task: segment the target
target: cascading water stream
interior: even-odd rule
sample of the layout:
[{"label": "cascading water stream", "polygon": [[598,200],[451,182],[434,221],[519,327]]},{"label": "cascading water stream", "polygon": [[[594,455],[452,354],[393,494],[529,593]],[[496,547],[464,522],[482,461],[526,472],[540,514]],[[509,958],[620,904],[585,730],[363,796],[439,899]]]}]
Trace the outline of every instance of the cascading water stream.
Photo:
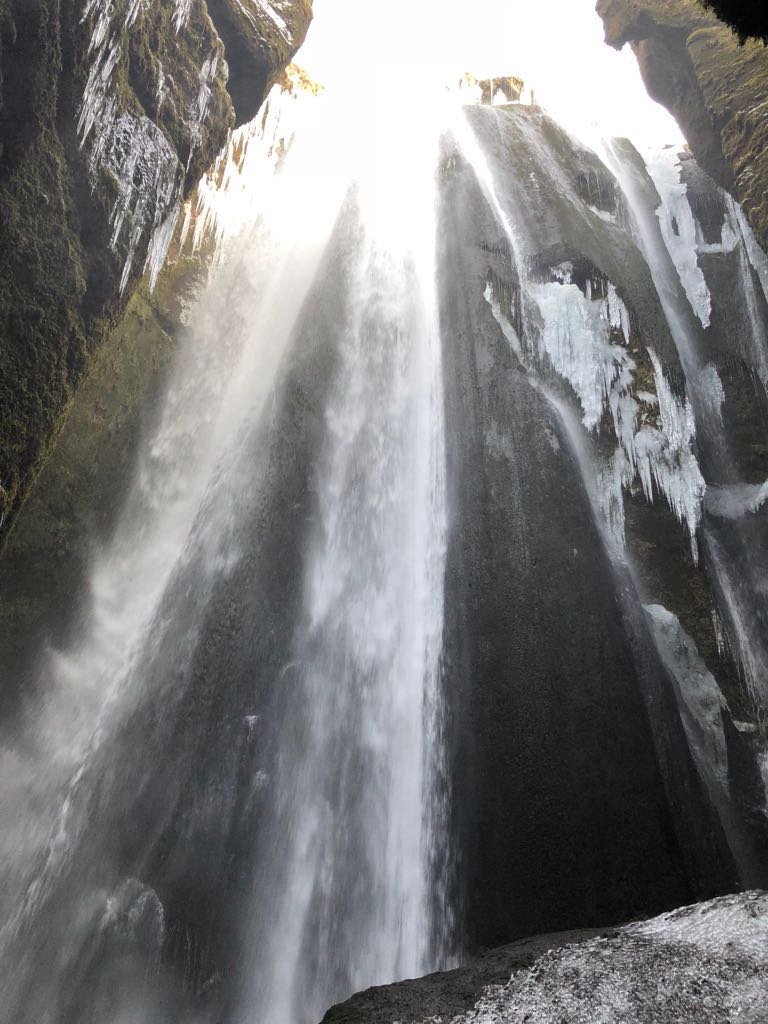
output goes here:
[{"label": "cascading water stream", "polygon": [[[705,346],[700,333],[710,327],[711,296],[698,262],[699,254],[735,253],[738,261],[738,284],[747,328],[740,333],[735,325],[732,329],[733,358],[742,356],[756,393],[766,388],[766,325],[761,314],[753,271],[764,288],[765,260],[741,212],[731,198],[722,193],[723,217],[720,242],[708,245],[694,235],[697,228],[690,207],[685,184],[680,181],[680,164],[674,149],[652,155],[647,170],[663,201],[656,210],[651,208],[637,167],[618,142],[605,145],[605,158],[621,184],[633,214],[640,245],[644,251],[669,322],[690,390],[699,428],[700,446],[707,469],[708,487],[701,538],[714,581],[719,615],[726,624],[731,647],[739,662],[759,721],[763,721],[768,697],[765,682],[768,666],[768,649],[765,642],[768,604],[765,582],[767,567],[758,527],[750,515],[759,509],[760,484],[751,486],[741,481],[721,410],[725,397],[717,369],[702,356]],[[763,783],[768,795],[768,756],[763,759]]]},{"label": "cascading water stream", "polygon": [[[709,471],[716,466],[716,480],[733,478],[720,407],[724,398],[717,371],[702,356],[695,314],[708,326],[710,292],[698,267],[692,214],[685,222],[679,201],[675,211],[681,225],[665,244],[654,212],[645,210],[635,178],[640,174],[630,156],[622,160],[621,144],[605,144],[603,156],[619,182],[637,225],[639,245],[645,256],[692,395],[683,405],[670,390],[661,361],[650,349],[662,433],[639,426],[639,403],[649,397],[636,390],[637,363],[626,352],[633,339],[629,313],[610,282],[602,307],[571,284],[572,265],[568,262],[549,268],[555,283],[541,285],[532,275],[530,264],[539,244],[524,207],[515,207],[516,190],[501,197],[487,159],[472,128],[464,121],[453,132],[505,237],[520,295],[512,311],[519,319],[514,325],[489,279],[484,293],[495,317],[532,384],[546,399],[559,419],[592,506],[594,518],[619,581],[628,623],[641,647],[647,632],[640,605],[641,584],[625,550],[623,492],[639,473],[647,500],[663,496],[689,530],[694,557],[698,559],[697,534],[717,579],[722,616],[731,624],[736,649],[757,708],[765,706],[758,682],[763,676],[760,545],[747,524],[743,548],[752,552],[759,568],[742,566],[750,582],[737,584],[708,522],[700,528],[705,485],[693,447],[695,411]],[[692,755],[723,822],[735,857],[746,877],[761,878],[748,843],[744,842],[728,789],[722,711],[727,704],[677,619],[662,608],[645,608],[657,653],[669,670]],[[576,210],[583,204],[532,120],[524,120],[520,132],[538,156],[536,176],[548,174]],[[612,458],[597,456],[589,437],[609,407],[618,446]],[[765,357],[751,277],[742,275],[757,373]],[[660,700],[650,674],[647,700],[651,717]],[[570,385],[578,403],[551,380],[551,369]],[[732,209],[728,223],[736,240],[738,211]],[[662,741],[657,753],[663,764],[670,756]],[[661,722],[654,723],[654,735],[659,740],[665,732]],[[613,339],[613,329],[621,329],[621,348]],[[680,633],[672,641],[668,617]],[[743,265],[747,259],[745,241],[739,249]],[[679,656],[684,644],[693,653]]]},{"label": "cascading water stream", "polygon": [[[10,754],[19,791],[6,794],[3,815],[15,815],[22,801],[35,799],[22,864],[18,829],[9,831],[5,925],[2,1021],[155,1020],[170,998],[174,1020],[218,998],[217,962],[227,964],[226,1020],[314,1024],[328,1006],[359,988],[439,967],[452,941],[447,895],[446,783],[442,747],[441,663],[446,529],[443,406],[434,260],[437,126],[412,118],[411,160],[404,165],[394,146],[348,137],[347,125],[361,113],[334,106],[318,99],[272,184],[263,171],[239,168],[263,186],[263,214],[219,243],[225,250],[190,318],[190,334],[113,540],[94,565],[90,606],[75,648],[48,656],[42,668],[49,705],[41,714],[31,704],[27,736]],[[209,885],[207,919],[219,917],[220,939],[200,938],[196,919],[173,925],[174,864],[183,859],[189,872],[208,872],[206,840],[178,842],[211,826],[223,885],[234,862],[239,879],[225,908]],[[314,386],[300,377],[305,353],[324,353],[326,373],[302,444],[316,448],[316,462],[292,472],[283,445],[295,427],[294,394]],[[228,627],[210,616],[223,600],[248,609],[219,662],[199,669]],[[294,571],[274,568],[271,531],[251,525],[255,516],[291,524],[285,541],[295,552]],[[264,137],[251,139],[250,160],[270,164],[276,146]],[[327,287],[335,294],[328,330],[313,316]],[[409,111],[390,107],[375,124],[408,125]],[[295,500],[283,497],[284,481],[305,474]],[[138,979],[167,961],[157,981],[140,987]],[[42,984],[29,955],[52,966]],[[40,771],[45,742],[54,754]]]},{"label": "cascading water stream", "polygon": [[254,1019],[286,1024],[316,1021],[340,994],[393,978],[417,975],[443,960],[449,920],[434,922],[434,905],[446,914],[445,896],[432,872],[444,842],[445,798],[442,794],[440,659],[442,646],[445,503],[442,396],[434,266],[434,191],[436,140],[424,125],[421,141],[414,139],[407,166],[379,151],[354,192],[361,219],[337,342],[339,366],[325,412],[326,439],[319,457],[317,511],[308,542],[303,602],[291,662],[299,720],[290,725],[291,740],[280,745],[275,772],[275,840],[256,872],[273,887],[253,910],[270,921],[265,941],[270,951],[267,970],[257,959],[242,1002]]}]

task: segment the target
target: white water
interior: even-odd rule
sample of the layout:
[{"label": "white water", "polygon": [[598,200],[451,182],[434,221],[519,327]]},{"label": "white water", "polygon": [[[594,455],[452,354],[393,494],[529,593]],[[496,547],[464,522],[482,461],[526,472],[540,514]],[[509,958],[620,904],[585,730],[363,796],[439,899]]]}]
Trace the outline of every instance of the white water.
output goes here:
[{"label": "white water", "polygon": [[[191,313],[192,337],[179,363],[159,427],[144,453],[128,506],[111,547],[97,558],[92,575],[92,606],[77,648],[51,654],[44,668],[49,707],[30,712],[27,734],[7,755],[8,774],[18,783],[2,811],[10,851],[26,853],[7,890],[11,916],[3,940],[8,951],[27,927],[45,928],[44,908],[87,841],[87,772],[149,687],[173,682],[142,677],[140,665],[177,625],[164,604],[174,584],[192,569],[198,618],[184,623],[175,670],[182,676],[200,639],[202,613],[220,581],[235,571],[244,554],[237,527],[260,496],[260,461],[243,477],[248,437],[269,419],[297,323],[319,271],[351,178],[360,216],[335,349],[334,382],[322,412],[322,443],[292,655],[276,685],[298,680],[290,707],[304,727],[301,746],[290,741],[292,718],[279,723],[288,736],[269,772],[259,770],[252,780],[270,802],[274,843],[258,858],[259,887],[243,913],[248,922],[239,958],[245,964],[235,1012],[242,1021],[310,1024],[332,1003],[365,986],[423,972],[440,963],[449,930],[441,846],[447,804],[442,779],[440,671],[446,519],[443,399],[435,291],[434,192],[437,123],[414,117],[412,95],[396,106],[390,93],[379,108],[368,95],[360,110],[321,114],[322,103],[299,125],[296,142],[276,185],[271,185],[276,138],[294,133],[268,119],[265,134],[244,131],[234,141],[220,174],[227,188],[206,195],[193,232],[216,224],[220,257],[209,293]],[[479,146],[461,122],[454,130],[511,245],[524,290],[524,311],[542,316],[534,352],[524,350],[488,286],[485,296],[530,377],[552,369],[572,389],[574,401],[559,406],[576,451],[583,454],[604,414],[612,420],[618,446],[599,474],[579,459],[594,506],[623,541],[622,490],[638,480],[648,500],[661,493],[695,540],[704,486],[694,452],[695,429],[690,404],[673,394],[659,360],[652,354],[656,395],[635,392],[628,312],[610,281],[606,300],[583,295],[560,266],[560,280],[543,285],[527,278],[517,226],[522,220],[510,198],[499,194]],[[107,893],[103,923],[116,919],[115,907],[149,908],[157,934],[164,929],[163,910],[151,889],[135,893],[131,879]],[[13,825],[20,805],[32,800],[37,813],[26,818],[23,846]],[[12,971],[5,994],[12,1015],[17,981]],[[153,1008],[132,1007],[133,1019],[153,1021]],[[257,715],[245,716],[249,736],[260,728]],[[542,148],[543,168],[562,179]],[[262,196],[261,217],[251,208],[254,194]],[[251,148],[244,163],[234,155],[240,145]],[[696,370],[716,390],[707,366]]]},{"label": "white water", "polygon": [[[624,542],[622,491],[638,479],[648,502],[658,495],[665,499],[679,521],[687,526],[694,558],[698,557],[696,535],[700,521],[705,486],[695,453],[696,429],[689,401],[673,394],[658,356],[649,350],[655,381],[656,395],[635,390],[636,364],[627,350],[631,339],[629,314],[614,285],[609,281],[605,299],[582,293],[571,281],[571,266],[552,266],[553,282],[543,284],[531,281],[527,270],[525,244],[517,226],[526,222],[515,195],[500,197],[488,163],[469,125],[461,121],[453,127],[458,144],[472,166],[484,194],[510,245],[513,267],[522,285],[521,307],[528,337],[535,339],[533,352],[525,352],[517,341],[514,350],[534,380],[540,379],[548,364],[573,389],[581,411],[582,423],[588,432],[595,433],[606,413],[610,415],[618,445],[612,456],[598,468],[598,503],[613,539],[611,546],[621,552]],[[575,206],[582,203],[553,153],[532,122],[525,130],[547,173]],[[585,481],[589,493],[595,492],[595,482]],[[486,296],[493,304],[494,296],[486,288]],[[542,327],[533,325],[537,314]]]},{"label": "white water", "polygon": [[319,470],[318,515],[307,554],[304,617],[296,650],[313,716],[307,746],[298,765],[291,747],[282,752],[275,779],[279,812],[293,836],[282,854],[282,883],[270,902],[269,955],[254,955],[252,985],[246,988],[242,1004],[250,1019],[286,1024],[317,1020],[333,1001],[372,984],[423,973],[438,962],[442,951],[434,939],[449,922],[435,924],[432,904],[445,905],[430,866],[445,825],[445,802],[440,793],[441,705],[439,668],[442,645],[443,580],[446,534],[443,406],[434,265],[436,136],[427,123],[414,123],[408,164],[377,145],[357,185],[364,232],[349,289],[349,308],[339,324],[340,369],[325,414],[327,434]]},{"label": "white water", "polygon": [[[445,813],[440,677],[446,520],[443,405],[435,278],[436,125],[413,120],[387,96],[365,139],[349,137],[348,124],[362,113],[317,100],[279,174],[274,178],[274,140],[250,133],[249,152],[236,174],[261,185],[257,208],[252,190],[235,188],[215,213],[222,255],[207,291],[189,314],[190,329],[157,428],[143,450],[131,494],[113,540],[96,558],[91,573],[91,600],[79,640],[69,651],[50,651],[40,669],[46,704],[31,703],[25,731],[6,747],[3,834],[4,955],[18,969],[4,971],[1,1020],[44,1019],[69,983],[65,965],[31,995],[23,937],[45,931],[47,909],[65,878],[77,877],[82,901],[123,906],[122,885],[111,895],[88,892],[88,863],[79,871],[76,858],[89,849],[90,774],[132,712],[157,687],[172,687],[174,681],[144,676],[142,668],[170,635],[178,653],[173,674],[183,679],[200,640],[206,602],[245,554],[237,529],[261,488],[259,461],[242,473],[247,440],[275,408],[275,391],[303,308],[342,210],[358,207],[351,275],[333,344],[337,366],[325,409],[316,516],[309,531],[302,605],[292,644],[302,681],[282,723],[273,773],[257,781],[267,789],[276,835],[258,860],[258,891],[270,895],[243,910],[256,923],[269,913],[270,927],[240,952],[245,979],[239,987],[237,1019],[278,1024],[308,1024],[353,990],[440,966],[450,928],[446,907],[444,843]],[[174,587],[192,570],[194,614],[175,617]],[[397,124],[412,156],[406,166],[385,134]],[[136,996],[131,1019],[149,1022],[156,1010]],[[71,924],[72,962],[90,938]],[[292,716],[308,725],[301,751],[294,747]],[[168,715],[177,699],[168,689]],[[239,207],[227,220],[227,202]]]}]

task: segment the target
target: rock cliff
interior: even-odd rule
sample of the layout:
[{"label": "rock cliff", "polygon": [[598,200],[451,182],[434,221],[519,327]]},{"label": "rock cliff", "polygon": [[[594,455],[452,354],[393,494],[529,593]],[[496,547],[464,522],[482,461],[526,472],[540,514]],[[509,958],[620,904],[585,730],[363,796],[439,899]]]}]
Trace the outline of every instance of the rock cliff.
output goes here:
[{"label": "rock cliff", "polygon": [[[270,85],[304,39],[311,15],[311,0],[275,0],[270,3],[186,0],[151,5],[143,0],[82,0],[68,5],[57,0],[0,0],[0,405],[4,411],[0,447],[0,543],[4,539],[61,426],[64,414],[98,349],[121,314],[145,268],[153,285],[173,234],[182,201],[225,142],[233,124],[254,114]],[[245,33],[241,41],[233,32],[238,24]]]},{"label": "rock cliff", "polygon": [[750,39],[742,45],[737,35],[714,14],[693,0],[598,0],[597,9],[604,22],[607,42],[619,50],[628,42],[635,53],[650,96],[668,108],[678,122],[698,162],[717,183],[731,192],[738,199],[763,248],[768,248],[768,162],[768,49],[760,42]]}]

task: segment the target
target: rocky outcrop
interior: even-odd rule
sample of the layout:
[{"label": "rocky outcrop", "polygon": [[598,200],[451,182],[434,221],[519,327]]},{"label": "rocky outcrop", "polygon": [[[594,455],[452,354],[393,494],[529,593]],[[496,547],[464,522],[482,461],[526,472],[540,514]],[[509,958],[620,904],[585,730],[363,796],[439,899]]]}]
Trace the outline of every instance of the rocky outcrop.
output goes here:
[{"label": "rocky outcrop", "polygon": [[731,192],[741,204],[763,248],[768,248],[768,65],[768,48],[754,40],[741,45],[736,34],[695,0],[678,0],[673,5],[663,0],[598,0],[597,9],[604,22],[607,42],[618,50],[630,42],[650,95],[669,109],[676,118],[697,160],[716,182]]},{"label": "rocky outcrop", "polygon": [[209,13],[225,46],[229,71],[228,90],[233,102],[238,125],[250,120],[256,113],[269,89],[276,81],[280,72],[290,61],[305,36],[312,14],[311,0],[273,0],[269,3],[263,3],[259,0],[207,0]]},{"label": "rocky outcrop", "polygon": [[363,992],[325,1014],[322,1024],[421,1024],[431,1021],[459,1024],[493,1024],[497,1022],[527,1022],[531,1024],[559,1024],[564,1021],[596,1021],[639,1024],[715,1024],[763,1021],[768,993],[768,894],[753,892],[683,908],[652,920],[598,933],[563,933],[540,937],[495,950],[454,971]]},{"label": "rocky outcrop", "polygon": [[519,101],[525,87],[525,83],[523,79],[517,76],[504,76],[491,78],[477,79],[471,72],[464,75],[460,82],[460,89],[474,92],[480,104],[491,105],[499,101],[499,97],[510,103]]},{"label": "rocky outcrop", "polygon": [[[187,0],[152,5],[135,0],[88,0],[66,5],[56,0],[0,0],[0,406],[4,410],[0,443],[0,543],[4,539],[59,430],[66,410],[96,353],[118,319],[145,268],[153,285],[173,234],[182,201],[221,148],[236,118],[232,99],[227,91],[227,61],[238,89],[237,111],[255,112],[271,82],[304,38],[311,13],[308,0],[243,5],[238,2]],[[248,16],[248,47],[226,50],[227,18],[234,10]]]}]

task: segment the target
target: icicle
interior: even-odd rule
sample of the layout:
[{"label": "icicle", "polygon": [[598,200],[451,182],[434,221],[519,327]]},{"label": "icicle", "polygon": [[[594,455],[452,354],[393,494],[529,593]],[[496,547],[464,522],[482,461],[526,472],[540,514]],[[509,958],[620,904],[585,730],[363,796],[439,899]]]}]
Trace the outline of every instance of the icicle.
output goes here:
[{"label": "icicle", "polygon": [[664,241],[677,270],[691,306],[704,327],[709,327],[711,314],[711,296],[697,257],[696,223],[688,199],[686,186],[681,180],[679,159],[674,149],[669,148],[649,154],[646,164],[661,199],[661,204],[657,213]]}]

